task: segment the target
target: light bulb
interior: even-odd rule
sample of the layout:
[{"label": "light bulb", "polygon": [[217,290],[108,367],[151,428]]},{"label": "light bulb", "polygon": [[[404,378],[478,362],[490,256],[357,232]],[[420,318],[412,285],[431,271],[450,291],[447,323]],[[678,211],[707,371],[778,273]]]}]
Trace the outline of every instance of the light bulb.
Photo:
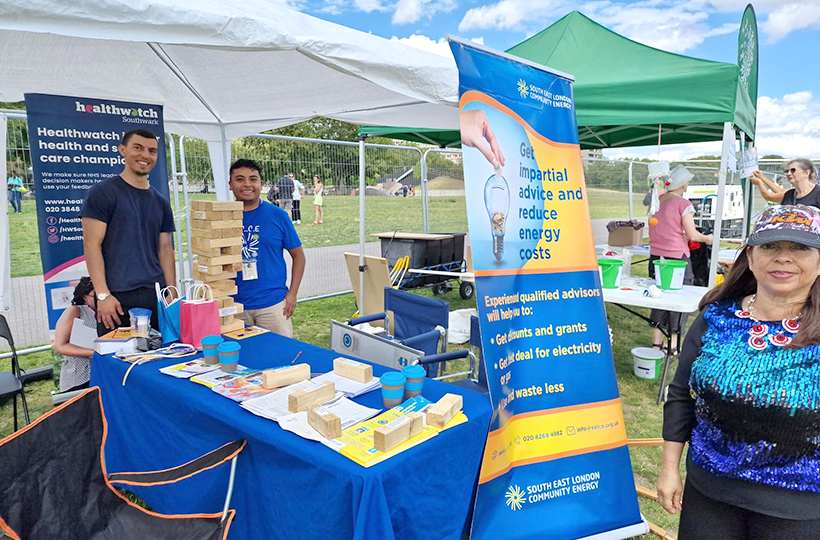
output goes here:
[{"label": "light bulb", "polygon": [[489,218],[491,228],[493,253],[497,261],[500,262],[504,251],[503,246],[507,216],[509,209],[510,199],[509,188],[507,182],[502,175],[500,167],[496,169],[494,174],[489,177],[485,185],[484,194],[485,205]]}]

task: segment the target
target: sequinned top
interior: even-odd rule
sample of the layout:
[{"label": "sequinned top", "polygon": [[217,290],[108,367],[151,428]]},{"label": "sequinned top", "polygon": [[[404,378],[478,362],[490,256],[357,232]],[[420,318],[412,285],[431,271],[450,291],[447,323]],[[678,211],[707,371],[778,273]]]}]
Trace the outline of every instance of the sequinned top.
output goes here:
[{"label": "sequinned top", "polygon": [[[685,340],[679,368],[670,390],[664,413],[664,440],[681,442],[690,440],[689,477],[704,494],[730,504],[738,497],[748,503],[739,505],[788,519],[816,519],[820,505],[820,346],[791,349],[784,348],[799,330],[799,321],[792,320],[757,322],[735,302],[709,305],[693,324]],[[802,510],[813,508],[809,516]]]}]

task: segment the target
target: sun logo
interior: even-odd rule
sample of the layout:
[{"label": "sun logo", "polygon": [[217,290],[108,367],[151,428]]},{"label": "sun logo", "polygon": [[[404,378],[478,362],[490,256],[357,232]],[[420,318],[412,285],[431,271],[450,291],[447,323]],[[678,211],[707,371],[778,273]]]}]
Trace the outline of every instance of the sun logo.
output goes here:
[{"label": "sun logo", "polygon": [[504,503],[512,509],[510,510],[516,511],[522,508],[523,504],[525,501],[525,495],[523,491],[517,485],[509,488],[505,495],[506,499],[506,503]]},{"label": "sun logo", "polygon": [[519,79],[517,83],[517,87],[518,91],[522,98],[527,98],[529,93],[528,89],[528,85],[524,79]]}]

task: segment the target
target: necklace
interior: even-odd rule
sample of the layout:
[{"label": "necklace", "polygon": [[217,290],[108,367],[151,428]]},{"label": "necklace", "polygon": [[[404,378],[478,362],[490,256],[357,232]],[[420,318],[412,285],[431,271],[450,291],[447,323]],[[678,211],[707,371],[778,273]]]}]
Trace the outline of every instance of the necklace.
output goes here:
[{"label": "necklace", "polygon": [[[769,334],[769,325],[758,320],[754,315],[754,306],[757,294],[753,294],[750,299],[747,310],[743,310],[741,305],[741,310],[736,311],[735,315],[740,318],[748,318],[755,322],[749,330],[750,337],[748,341],[749,347],[755,350],[763,350],[767,348],[769,343],[781,347],[789,344],[799,329],[800,324],[799,320],[802,314],[802,310],[795,318],[785,318],[780,322],[786,333],[775,333]],[[787,333],[793,334],[790,336],[785,334]]]}]

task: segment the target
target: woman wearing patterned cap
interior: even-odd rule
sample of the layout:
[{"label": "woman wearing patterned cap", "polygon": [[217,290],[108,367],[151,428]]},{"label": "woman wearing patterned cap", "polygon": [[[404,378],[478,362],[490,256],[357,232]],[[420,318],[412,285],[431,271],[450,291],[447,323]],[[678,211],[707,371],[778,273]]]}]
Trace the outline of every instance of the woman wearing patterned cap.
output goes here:
[{"label": "woman wearing patterned cap", "polygon": [[[768,207],[762,214],[726,280],[703,298],[700,313],[687,334],[664,410],[662,470],[657,485],[660,504],[672,514],[682,509],[678,539],[816,539],[820,537],[820,279],[820,210],[797,205]],[[689,442],[686,487],[682,487],[679,464],[685,443]]]},{"label": "woman wearing patterned cap", "polygon": [[[682,196],[694,175],[685,167],[678,165],[671,170],[669,178],[665,183],[665,193],[659,197],[659,208],[650,219],[649,236],[650,253],[649,268],[649,278],[655,278],[655,268],[654,261],[662,257],[668,260],[681,260],[689,263],[685,269],[684,284],[692,285],[693,275],[690,259],[689,241],[700,242],[707,244],[712,244],[712,235],[703,235],[697,230],[694,220],[695,209],[690,201]],[[649,317],[653,328],[653,348],[662,349],[663,335],[661,329],[670,326],[674,329],[681,329],[685,326],[687,314],[652,309]],[[677,349],[678,334],[673,332],[671,343],[673,350]]]}]

